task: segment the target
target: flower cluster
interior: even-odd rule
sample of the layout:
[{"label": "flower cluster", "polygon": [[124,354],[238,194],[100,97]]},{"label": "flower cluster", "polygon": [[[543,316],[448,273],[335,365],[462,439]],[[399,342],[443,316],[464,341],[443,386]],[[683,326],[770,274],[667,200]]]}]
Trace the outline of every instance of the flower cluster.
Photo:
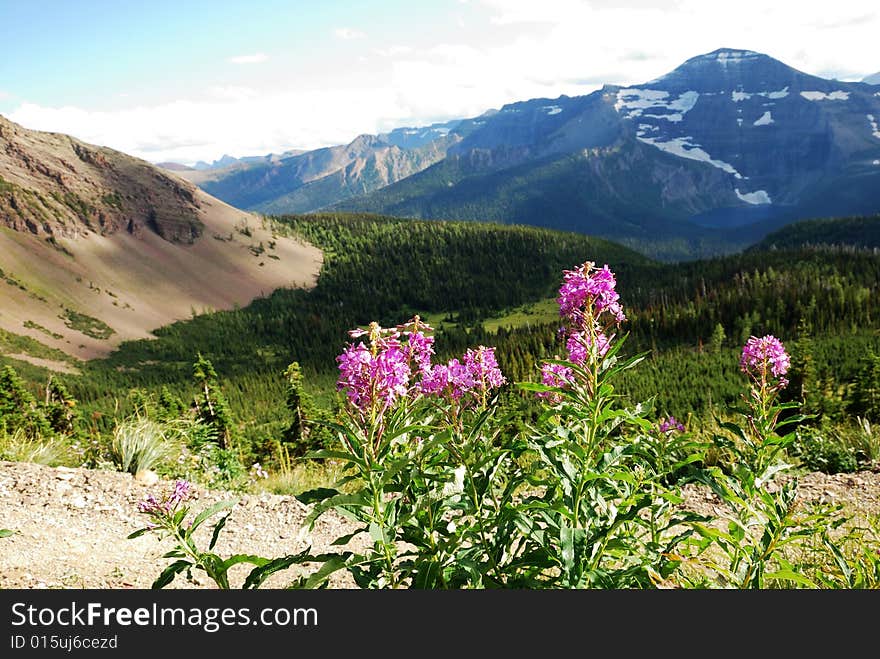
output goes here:
[{"label": "flower cluster", "polygon": [[[552,387],[565,388],[569,387],[572,383],[573,375],[572,369],[561,364],[549,363],[544,363],[541,370],[542,380],[542,384]],[[561,395],[556,392],[549,391],[537,392],[537,397],[545,399],[552,404],[558,404],[562,399]]]},{"label": "flower cluster", "polygon": [[151,494],[147,496],[144,500],[138,503],[138,508],[139,512],[152,515],[166,515],[170,514],[177,509],[178,505],[186,501],[190,498],[193,489],[191,483],[185,480],[177,480],[172,490],[160,499]]},{"label": "flower cluster", "polygon": [[337,358],[340,373],[336,389],[345,391],[350,403],[363,414],[372,411],[383,412],[408,394],[414,374],[413,364],[418,372],[428,367],[433,350],[433,338],[423,333],[432,329],[416,317],[409,323],[394,329],[386,329],[373,322],[367,330],[358,329],[348,332],[353,338],[368,335],[369,343],[349,344]]},{"label": "flower cluster", "polygon": [[352,338],[368,335],[369,343],[349,344],[337,359],[340,373],[337,383],[337,390],[345,392],[349,402],[359,412],[366,414],[372,411],[379,417],[401,400],[414,395],[435,395],[452,402],[461,402],[466,395],[471,395],[470,402],[483,401],[490,390],[507,382],[498,366],[493,348],[481,346],[475,349],[468,349],[461,359],[453,359],[445,364],[432,364],[434,338],[426,333],[433,329],[416,316],[412,320],[393,329],[382,328],[374,321],[367,330],[359,329],[348,332]]},{"label": "flower cluster", "polygon": [[[606,264],[598,269],[593,262],[588,261],[574,269],[563,271],[563,280],[557,299],[560,315],[566,323],[560,330],[560,336],[566,347],[569,361],[579,366],[598,361],[608,353],[614,336],[606,333],[611,327],[618,327],[626,318],[616,290],[616,277]],[[571,386],[574,376],[572,369],[562,365],[545,363],[542,367],[542,383],[547,386],[566,388]],[[557,392],[539,392],[538,396],[556,404],[562,400]]]},{"label": "flower cluster", "polygon": [[777,388],[784,388],[789,383],[785,377],[790,367],[790,358],[781,341],[770,334],[760,338],[751,336],[743,347],[740,363],[740,370],[754,379],[763,383],[768,382],[770,376],[778,379]]},{"label": "flower cluster", "polygon": [[452,359],[446,365],[438,364],[423,373],[421,384],[421,393],[440,396],[451,402],[458,402],[467,394],[471,394],[475,400],[484,400],[490,390],[502,386],[506,381],[498,366],[493,348],[480,346],[476,349],[468,349],[462,360]]},{"label": "flower cluster", "polygon": [[557,299],[560,309],[560,315],[570,321],[573,326],[582,328],[592,320],[598,323],[602,314],[609,314],[613,319],[613,323],[618,325],[627,319],[619,302],[619,295],[616,291],[616,277],[606,264],[601,268],[596,268],[593,262],[588,261],[573,270],[563,270],[563,282]]},{"label": "flower cluster", "polygon": [[669,416],[668,418],[662,421],[659,425],[659,431],[662,433],[670,433],[675,431],[680,432],[684,432],[687,428],[673,416]]}]

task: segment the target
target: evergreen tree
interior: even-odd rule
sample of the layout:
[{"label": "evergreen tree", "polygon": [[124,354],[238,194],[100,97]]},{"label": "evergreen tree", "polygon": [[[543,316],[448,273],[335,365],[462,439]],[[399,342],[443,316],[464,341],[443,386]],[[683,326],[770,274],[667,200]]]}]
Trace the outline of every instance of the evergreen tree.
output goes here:
[{"label": "evergreen tree", "polygon": [[33,394],[27,390],[23,380],[11,366],[5,365],[0,373],[0,425],[10,431],[22,429],[28,438],[37,439],[51,433],[51,427],[39,408]]},{"label": "evergreen tree", "polygon": [[193,375],[199,389],[194,398],[193,405],[198,419],[203,423],[216,431],[221,448],[226,449],[231,448],[233,437],[233,416],[227,400],[219,386],[217,374],[211,362],[198,353],[197,360],[193,365]]}]

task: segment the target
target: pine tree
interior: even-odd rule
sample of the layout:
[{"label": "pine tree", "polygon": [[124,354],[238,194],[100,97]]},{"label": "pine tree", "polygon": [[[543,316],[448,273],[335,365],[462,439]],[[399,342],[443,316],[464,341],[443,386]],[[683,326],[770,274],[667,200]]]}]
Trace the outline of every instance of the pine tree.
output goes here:
[{"label": "pine tree", "polygon": [[197,360],[193,365],[193,374],[199,389],[194,398],[193,405],[198,419],[203,423],[216,431],[221,448],[226,449],[230,448],[232,444],[234,426],[232,413],[228,402],[219,386],[217,374],[211,362],[198,353]]}]

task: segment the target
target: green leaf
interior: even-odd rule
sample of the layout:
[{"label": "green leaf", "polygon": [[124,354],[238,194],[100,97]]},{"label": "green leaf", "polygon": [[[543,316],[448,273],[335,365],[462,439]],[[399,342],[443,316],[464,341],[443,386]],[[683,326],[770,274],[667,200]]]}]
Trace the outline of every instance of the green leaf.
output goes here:
[{"label": "green leaf", "polygon": [[215,524],[212,536],[212,538],[208,547],[209,551],[213,549],[218,539],[219,535],[221,531],[225,525],[231,513],[231,512],[224,516]]},{"label": "green leaf", "polygon": [[188,535],[192,533],[197,528],[208,518],[222,510],[232,508],[237,504],[237,500],[229,500],[225,501],[221,501],[200,512],[193,521],[188,531]]},{"label": "green leaf", "polygon": [[0,538],[4,537],[8,537],[16,533],[12,530],[6,529],[0,529]]},{"label": "green leaf", "polygon": [[254,555],[238,554],[230,557],[220,562],[218,566],[224,573],[228,571],[228,569],[234,565],[242,563],[250,563],[255,565],[261,567],[270,562],[270,559]]},{"label": "green leaf", "polygon": [[[154,530],[150,528],[142,528],[128,535],[126,539],[133,539],[139,537],[152,530]],[[1,530],[0,532],[0,537],[3,537]],[[11,534],[11,532],[8,532],[7,535]]]},{"label": "green leaf", "polygon": [[321,487],[306,491],[300,494],[295,496],[297,500],[306,505],[324,500],[328,498],[339,494],[338,490],[331,488],[325,488]]},{"label": "green leaf", "polygon": [[808,578],[789,569],[784,569],[771,573],[767,573],[764,575],[766,579],[771,579],[792,581],[813,589],[817,588],[816,584]]},{"label": "green leaf", "polygon": [[154,582],[151,587],[153,589],[160,589],[172,582],[175,576],[192,565],[189,561],[183,560],[179,560],[166,567],[160,575]]},{"label": "green leaf", "polygon": [[313,561],[316,557],[310,556],[308,548],[298,554],[294,554],[288,555],[267,561],[251,570],[242,587],[244,589],[253,589],[257,588],[270,576],[276,572],[288,568],[292,565]]},{"label": "green leaf", "polygon": [[347,552],[339,555],[322,555],[316,558],[325,560],[322,567],[314,573],[309,576],[302,586],[304,589],[314,589],[319,587],[334,572],[347,567],[347,559],[351,554]]},{"label": "green leaf", "polygon": [[341,536],[335,539],[331,544],[331,546],[340,546],[348,544],[353,538],[363,532],[363,528],[353,533]]},{"label": "green leaf", "polygon": [[339,494],[331,497],[315,505],[311,512],[303,522],[303,526],[313,527],[314,523],[320,515],[330,509],[345,510],[346,506],[368,506],[370,503],[365,492],[361,491],[353,494]]}]

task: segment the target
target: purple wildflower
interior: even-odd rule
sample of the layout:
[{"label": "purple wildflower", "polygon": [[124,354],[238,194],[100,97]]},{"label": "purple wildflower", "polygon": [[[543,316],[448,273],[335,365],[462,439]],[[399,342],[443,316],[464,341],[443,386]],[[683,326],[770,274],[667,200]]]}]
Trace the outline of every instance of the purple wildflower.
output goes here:
[{"label": "purple wildflower", "polygon": [[667,433],[675,431],[680,432],[684,432],[686,427],[673,416],[670,416],[659,424],[659,431],[662,433]]},{"label": "purple wildflower", "polygon": [[426,394],[439,396],[451,401],[459,401],[468,393],[482,399],[490,389],[501,386],[506,380],[498,367],[493,348],[480,346],[476,349],[468,349],[463,357],[463,360],[451,359],[446,365],[438,364],[423,372],[421,383],[421,391]]},{"label": "purple wildflower", "polygon": [[[591,344],[591,338],[589,334],[585,332],[571,332],[568,336],[566,346],[569,353],[569,360],[575,364],[582,365],[587,361]],[[596,343],[598,355],[603,358],[610,348],[610,340],[601,332],[596,335]]]},{"label": "purple wildflower", "polygon": [[[602,313],[606,312],[613,316],[616,325],[627,319],[619,302],[619,296],[615,289],[616,285],[616,277],[606,264],[598,270],[593,262],[588,261],[573,270],[563,270],[563,283],[559,290],[558,302],[561,316],[568,319],[577,327],[583,327],[588,317],[597,320]],[[592,307],[589,314],[584,312],[588,307]]]},{"label": "purple wildflower", "polygon": [[152,494],[147,495],[144,500],[138,503],[138,510],[142,513],[154,515],[158,514],[161,515],[173,513],[181,503],[186,501],[190,498],[192,491],[192,485],[188,481],[182,480],[177,480],[174,485],[173,489],[159,500]]},{"label": "purple wildflower", "polygon": [[788,385],[788,380],[784,377],[790,368],[790,358],[781,342],[771,334],[760,338],[751,335],[743,348],[740,364],[740,370],[754,378],[766,381],[769,372],[772,376],[779,379],[778,387],[782,388]]},{"label": "purple wildflower", "polygon": [[408,360],[415,362],[419,371],[423,372],[430,368],[431,363],[431,359],[434,354],[434,337],[426,335],[419,331],[404,333],[407,338],[404,350]]},{"label": "purple wildflower", "polygon": [[468,349],[464,356],[464,364],[476,386],[486,393],[490,388],[501,387],[506,381],[498,366],[493,347],[480,346],[476,349]]},{"label": "purple wildflower", "polygon": [[167,501],[166,506],[168,510],[175,508],[180,503],[189,499],[192,490],[192,486],[187,480],[177,480],[175,483],[174,488]]},{"label": "purple wildflower", "polygon": [[138,508],[139,512],[148,514],[160,511],[162,508],[162,504],[158,501],[154,495],[150,494],[142,501],[138,503]]},{"label": "purple wildflower", "polygon": [[[573,373],[570,367],[559,364],[544,363],[542,366],[542,383],[547,386],[566,388],[570,387],[573,379]],[[557,404],[563,400],[559,393],[550,391],[538,392],[536,396],[544,399],[553,404]]]},{"label": "purple wildflower", "polygon": [[340,375],[337,381],[337,389],[346,391],[349,402],[361,412],[366,412],[379,402],[386,408],[391,406],[401,397],[406,396],[411,376],[407,353],[401,346],[396,333],[384,337],[376,332],[371,332],[372,351],[362,342],[355,345],[350,344],[337,359]]}]

